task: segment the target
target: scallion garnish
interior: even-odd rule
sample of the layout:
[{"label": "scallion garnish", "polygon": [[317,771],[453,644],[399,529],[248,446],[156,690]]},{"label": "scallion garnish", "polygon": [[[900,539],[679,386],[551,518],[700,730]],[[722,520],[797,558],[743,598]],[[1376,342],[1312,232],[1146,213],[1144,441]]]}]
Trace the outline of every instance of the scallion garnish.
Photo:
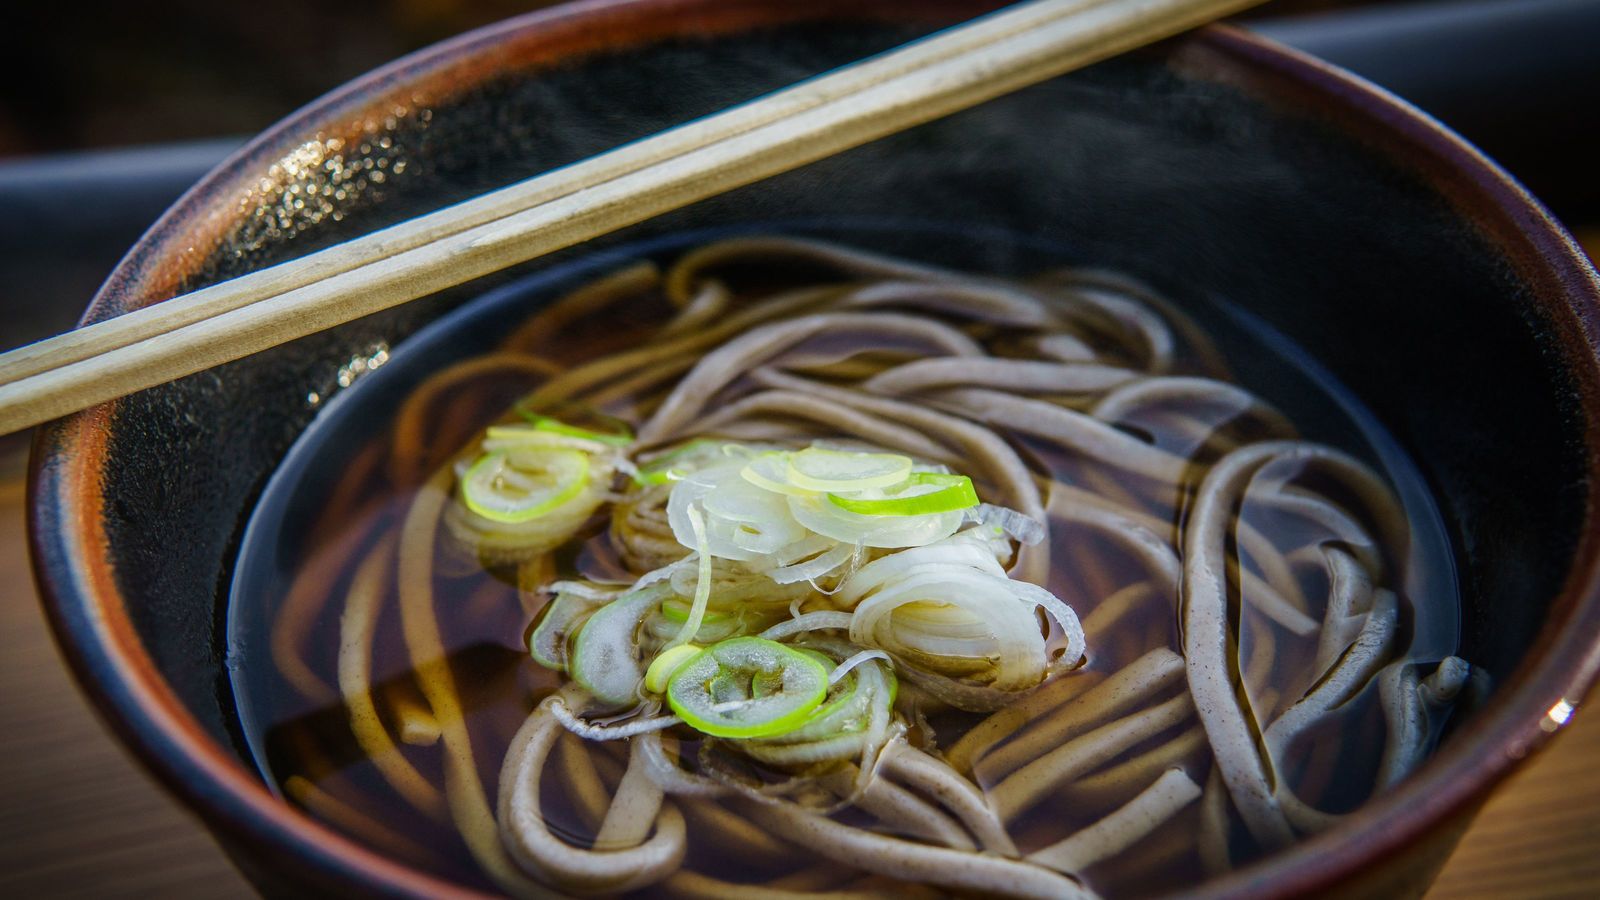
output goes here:
[{"label": "scallion garnish", "polygon": [[704,650],[677,668],[667,684],[667,699],[672,709],[684,722],[702,733],[725,738],[761,738],[784,734],[804,724],[827,696],[829,667],[810,655],[774,641],[753,637],[742,637],[720,642]]}]

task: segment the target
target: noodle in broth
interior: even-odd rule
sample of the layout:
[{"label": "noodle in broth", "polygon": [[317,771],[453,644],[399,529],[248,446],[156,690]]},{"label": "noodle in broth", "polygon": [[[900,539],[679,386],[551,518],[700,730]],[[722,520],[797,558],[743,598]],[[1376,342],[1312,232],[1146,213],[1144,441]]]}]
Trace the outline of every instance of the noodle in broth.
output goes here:
[{"label": "noodle in broth", "polygon": [[269,708],[268,767],[291,799],[319,818],[415,865],[517,895],[657,891],[701,897],[884,896],[915,891],[1037,897],[1151,894],[1222,872],[1323,829],[1419,764],[1460,695],[1483,688],[1481,674],[1456,657],[1418,655],[1425,609],[1412,523],[1387,481],[1345,451],[1300,439],[1286,416],[1230,380],[1221,354],[1187,317],[1142,285],[1109,273],[1074,269],[1008,282],[793,238],[738,238],[691,250],[665,271],[641,262],[572,292],[520,324],[495,351],[435,372],[341,476],[290,591],[263,603],[277,704],[321,711],[292,717]]}]

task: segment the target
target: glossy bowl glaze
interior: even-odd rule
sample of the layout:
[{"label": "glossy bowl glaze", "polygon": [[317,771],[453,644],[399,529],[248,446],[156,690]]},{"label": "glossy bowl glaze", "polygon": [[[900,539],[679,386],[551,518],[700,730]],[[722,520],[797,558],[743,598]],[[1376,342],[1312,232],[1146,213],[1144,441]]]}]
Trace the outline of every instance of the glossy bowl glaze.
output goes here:
[{"label": "glossy bowl glaze", "polygon": [[[1463,655],[1493,672],[1498,690],[1416,775],[1328,832],[1196,890],[1238,896],[1419,894],[1494,785],[1564,721],[1600,666],[1600,530],[1594,522],[1600,461],[1600,284],[1563,230],[1507,176],[1437,124],[1367,84],[1242,32],[1212,27],[647,223],[541,262],[70,417],[40,430],[33,462],[30,529],[40,585],[59,638],[82,683],[123,741],[214,829],[245,870],[266,890],[437,896],[458,890],[356,844],[280,802],[255,775],[234,717],[225,668],[224,606],[241,532],[267,478],[351,362],[384,347],[404,354],[404,337],[488,286],[625,242],[691,228],[899,217],[974,228],[977,266],[1003,271],[1016,262],[1006,245],[976,236],[1018,231],[1069,249],[1072,260],[1127,270],[1179,298],[1229,297],[1308,349],[1376,412],[1420,465],[1450,528],[1464,592]],[[585,156],[900,43],[987,6],[981,3],[746,0],[585,2],[515,19],[410,56],[327,96],[259,137],[183,197],[130,252],[86,314],[91,322],[296,255]],[[913,234],[878,230],[872,244],[918,256]]]}]

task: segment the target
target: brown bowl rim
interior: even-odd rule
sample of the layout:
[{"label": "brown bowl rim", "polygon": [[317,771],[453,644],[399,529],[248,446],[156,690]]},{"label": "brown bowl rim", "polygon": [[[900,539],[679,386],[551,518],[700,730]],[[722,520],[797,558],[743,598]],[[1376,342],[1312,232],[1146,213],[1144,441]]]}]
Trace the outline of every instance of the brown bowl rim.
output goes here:
[{"label": "brown bowl rim", "polygon": [[[401,896],[468,896],[474,892],[400,864],[351,840],[282,802],[237,758],[208,735],[168,688],[137,638],[118,587],[102,516],[103,467],[116,401],[42,427],[36,437],[29,481],[30,541],[40,593],[59,642],[80,683],[126,745],[224,838],[313,869],[320,880]],[[834,0],[791,6],[780,0],[586,0],[517,17],[430,47],[352,81],[258,136],[191,189],[141,238],[94,299],[84,321],[96,321],[171,294],[206,242],[230,222],[218,203],[309,134],[359,126],[398,102],[448,94],[498,71],[539,59],[570,58],[598,48],[623,49],[693,28],[714,33],[842,14],[862,18],[861,4]],[[1229,80],[1265,98],[1322,117],[1428,182],[1510,259],[1551,324],[1587,415],[1583,430],[1587,459],[1586,526],[1600,500],[1600,277],[1569,235],[1518,183],[1460,138],[1404,101],[1337,68],[1244,31],[1216,25],[1171,42],[1175,64]],[[1205,885],[1205,894],[1233,896],[1289,896],[1324,890],[1402,852],[1437,824],[1474,811],[1489,789],[1557,731],[1600,670],[1600,532],[1585,526],[1560,594],[1528,657],[1457,737],[1397,791],[1371,803],[1330,831]],[[874,7],[873,18],[938,20],[981,11],[990,3],[897,1]]]}]

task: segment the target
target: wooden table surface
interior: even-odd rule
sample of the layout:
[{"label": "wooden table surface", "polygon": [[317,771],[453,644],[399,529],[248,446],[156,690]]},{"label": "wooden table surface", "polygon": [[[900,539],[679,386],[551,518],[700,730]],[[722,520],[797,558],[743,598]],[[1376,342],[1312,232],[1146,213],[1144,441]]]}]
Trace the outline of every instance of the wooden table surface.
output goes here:
[{"label": "wooden table surface", "polygon": [[[109,735],[76,689],[45,626],[34,592],[24,541],[21,442],[0,440],[0,898],[177,896],[196,899],[249,895],[249,888],[193,816],[162,792]],[[1497,793],[1461,844],[1430,893],[1430,900],[1465,898],[1600,898],[1600,715],[1579,713],[1563,733]],[[1593,255],[1600,247],[1600,232],[1591,232],[1585,242]]]}]

